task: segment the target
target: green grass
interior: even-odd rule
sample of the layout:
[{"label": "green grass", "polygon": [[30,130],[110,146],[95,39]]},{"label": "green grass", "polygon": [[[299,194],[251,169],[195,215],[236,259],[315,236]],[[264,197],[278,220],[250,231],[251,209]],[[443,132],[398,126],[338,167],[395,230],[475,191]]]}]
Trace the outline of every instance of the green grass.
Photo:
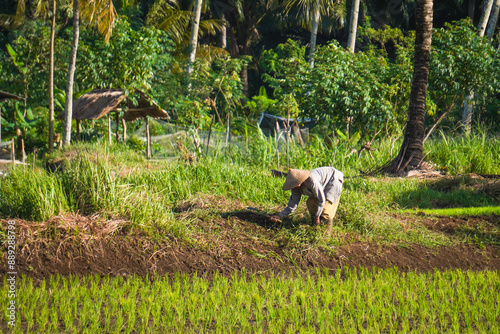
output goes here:
[{"label": "green grass", "polygon": [[464,216],[487,215],[491,215],[493,214],[500,215],[500,206],[489,206],[485,207],[475,207],[457,208],[435,209],[422,209],[404,210],[401,212],[410,212],[408,213],[422,212],[429,215],[444,216]]},{"label": "green grass", "polygon": [[[141,152],[137,152],[122,144],[109,146],[96,144],[77,145],[55,153],[50,159],[62,158],[65,167],[57,173],[46,172],[42,165],[32,168],[18,167],[7,176],[0,179],[0,217],[20,218],[41,221],[56,215],[71,212],[86,214],[98,213],[101,217],[126,220],[128,229],[140,231],[156,237],[174,237],[192,244],[197,219],[205,219],[207,213],[202,210],[188,217],[176,214],[175,210],[181,203],[209,195],[214,195],[242,205],[256,206],[270,213],[280,210],[287,204],[289,193],[281,190],[283,179],[271,177],[270,169],[276,168],[276,140],[260,135],[227,148],[216,146],[209,154],[190,162],[182,160],[146,160]],[[380,164],[389,159],[390,147],[388,142],[378,143],[378,150],[372,152],[373,158],[367,154],[351,154],[351,148],[344,141],[330,147],[313,135],[310,144],[304,148],[295,143],[291,145],[290,154],[291,167],[311,169],[320,166],[332,164],[343,171],[346,177],[337,219],[336,235],[325,243],[319,235],[304,228],[310,220],[302,205],[294,216],[286,220],[278,236],[280,243],[295,247],[325,246],[339,244],[346,235],[355,235],[359,240],[432,245],[449,243],[449,239],[418,225],[409,225],[390,217],[387,213],[415,210],[469,207],[491,207],[498,204],[498,189],[467,175],[435,180],[381,177],[361,177],[357,175],[359,169],[364,169],[372,163]],[[446,138],[455,145],[490,144],[500,146],[498,138],[470,137]],[[434,145],[441,147],[439,138],[430,141],[428,146],[433,150]],[[500,164],[499,158],[489,154],[485,159]],[[235,208],[227,206],[218,209],[230,213]],[[281,145],[280,162],[285,162],[286,158]],[[492,152],[492,147],[476,152]],[[193,149],[188,142],[184,147]]]},{"label": "green grass", "polygon": [[[422,274],[413,272],[399,273],[396,269],[377,270],[343,268],[342,272],[316,271],[314,275],[269,276],[251,275],[236,272],[229,278],[216,274],[212,279],[178,274],[171,278],[108,277],[92,276],[53,276],[36,286],[30,278],[19,277],[17,282],[16,321],[13,333],[34,332],[43,333],[70,332],[164,332],[234,332],[245,333],[266,332],[271,333],[306,332],[334,333],[343,332],[406,332],[411,331],[431,333],[454,332],[498,332],[500,328],[498,272],[439,271]],[[9,305],[8,285],[5,280],[0,292],[1,305]],[[2,312],[2,317],[6,325],[6,313]]]},{"label": "green grass", "polygon": [[499,163],[500,151],[500,139],[496,136],[488,134],[485,130],[480,130],[474,133],[459,136],[447,135],[441,131],[438,137],[427,142],[425,148],[427,152],[429,161],[432,161],[442,168],[454,174],[468,173],[485,174],[500,174],[500,167]]}]

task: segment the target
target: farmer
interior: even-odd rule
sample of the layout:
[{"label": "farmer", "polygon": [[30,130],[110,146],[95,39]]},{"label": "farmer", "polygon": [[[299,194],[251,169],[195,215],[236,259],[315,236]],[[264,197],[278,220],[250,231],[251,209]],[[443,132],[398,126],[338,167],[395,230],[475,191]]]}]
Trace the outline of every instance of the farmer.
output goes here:
[{"label": "farmer", "polygon": [[276,222],[295,211],[303,194],[308,196],[306,204],[309,212],[312,217],[312,225],[317,227],[320,223],[320,218],[327,223],[327,227],[328,233],[330,233],[334,217],[337,210],[342,189],[343,177],[343,173],[332,167],[320,167],[310,171],[295,169],[289,169],[283,188],[284,191],[291,190],[291,195],[286,208],[280,212],[270,217],[271,221]]}]

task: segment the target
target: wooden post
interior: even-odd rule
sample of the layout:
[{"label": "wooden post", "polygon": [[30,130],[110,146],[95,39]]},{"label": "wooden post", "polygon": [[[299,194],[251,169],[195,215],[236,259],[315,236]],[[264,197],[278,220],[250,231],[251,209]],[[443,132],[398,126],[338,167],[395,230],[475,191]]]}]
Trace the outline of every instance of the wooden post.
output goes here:
[{"label": "wooden post", "polygon": [[214,121],[214,116],[212,115],[210,116],[211,120],[208,136],[206,147],[206,155],[208,155],[210,139],[212,128]]},{"label": "wooden post", "polygon": [[108,141],[110,146],[112,143],[111,126],[111,119],[109,113],[108,114]]},{"label": "wooden post", "polygon": [[122,121],[123,135],[123,141],[125,144],[127,135],[126,122],[125,120],[122,116],[121,121]]},{"label": "wooden post", "polygon": [[21,160],[23,164],[25,163],[26,159],[26,155],[24,145],[24,141],[21,137],[21,150],[22,158]]},{"label": "wooden post", "polygon": [[227,119],[227,130],[226,141],[226,145],[227,147],[230,141],[230,113],[228,110]]},{"label": "wooden post", "polygon": [[290,133],[290,124],[289,120],[290,118],[289,114],[289,110],[287,110],[287,115],[286,134],[286,147],[287,165],[287,171],[290,167],[289,158],[289,151]]},{"label": "wooden post", "polygon": [[275,136],[275,140],[277,155],[277,167],[279,170],[280,166],[280,158],[278,142],[279,129],[279,125],[277,120],[275,121],[276,129]]},{"label": "wooden post", "polygon": [[151,148],[150,143],[151,145],[150,137],[149,120],[147,116],[145,117],[146,123],[146,136],[147,142],[146,155],[147,159],[150,159],[151,157]]},{"label": "wooden post", "polygon": [[115,113],[116,126],[116,130],[115,133],[117,144],[119,141],[119,113],[117,110]]},{"label": "wooden post", "polygon": [[77,119],[76,122],[76,136],[77,140],[78,140],[82,139],[80,137],[80,120]]},{"label": "wooden post", "polygon": [[15,166],[15,140],[16,139],[12,138],[11,143],[11,155],[12,165]]},{"label": "wooden post", "polygon": [[34,170],[35,166],[36,158],[37,152],[38,154],[38,150],[36,147],[33,152],[32,170]]}]

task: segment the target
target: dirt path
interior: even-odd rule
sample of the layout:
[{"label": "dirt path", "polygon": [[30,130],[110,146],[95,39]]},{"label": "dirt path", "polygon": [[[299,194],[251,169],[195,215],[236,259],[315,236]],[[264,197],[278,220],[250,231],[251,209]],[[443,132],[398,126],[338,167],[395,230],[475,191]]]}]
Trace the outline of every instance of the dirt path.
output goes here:
[{"label": "dirt path", "polygon": [[[177,271],[194,274],[211,276],[215,273],[229,274],[240,269],[252,273],[306,271],[324,268],[333,271],[346,267],[375,267],[384,268],[397,267],[401,271],[427,272],[435,269],[488,270],[500,270],[500,246],[459,245],[446,247],[429,248],[419,245],[398,246],[366,243],[355,243],[323,250],[314,247],[303,251],[281,247],[276,243],[265,241],[276,232],[259,222],[261,218],[250,213],[242,213],[238,215],[222,215],[220,220],[203,225],[198,235],[201,247],[191,248],[172,240],[155,240],[148,236],[125,232],[119,228],[124,221],[103,221],[94,216],[69,215],[62,217],[55,217],[47,222],[39,223],[16,220],[17,232],[17,245],[16,260],[17,272],[40,280],[53,274],[68,275],[92,274],[107,275],[171,275]],[[452,218],[423,220],[429,229],[451,234],[457,226],[471,223],[470,219]],[[4,246],[5,259],[0,266],[0,274],[7,273],[6,250]],[[500,216],[487,217],[497,227],[500,223]],[[3,227],[7,226],[7,220],[1,220]],[[485,219],[480,217],[473,217],[472,221]],[[259,240],[258,235],[265,236]]]}]

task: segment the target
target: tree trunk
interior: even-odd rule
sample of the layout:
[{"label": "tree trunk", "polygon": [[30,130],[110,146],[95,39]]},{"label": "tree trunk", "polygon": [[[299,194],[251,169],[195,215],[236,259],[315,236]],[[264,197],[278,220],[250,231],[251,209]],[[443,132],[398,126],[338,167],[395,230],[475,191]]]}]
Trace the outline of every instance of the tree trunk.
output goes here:
[{"label": "tree trunk", "polygon": [[[465,132],[471,132],[471,127],[474,101],[474,93],[475,92],[471,91],[468,96],[466,96],[464,103],[464,107],[462,117],[462,125]],[[485,33],[488,22],[491,12],[494,0],[487,0],[484,4],[483,10],[478,26],[477,30],[477,34],[479,37],[483,37]]]},{"label": "tree trunk", "polygon": [[[222,49],[226,49],[227,45],[227,28],[225,23],[221,29],[220,42],[220,46]],[[221,20],[225,20],[225,15],[223,14],[222,13]]]},{"label": "tree trunk", "polygon": [[423,144],[425,131],[424,126],[424,122],[426,111],[426,97],[431,48],[433,15],[433,0],[417,0],[416,7],[416,27],[415,46],[414,69],[410,96],[409,111],[404,140],[399,153],[397,157],[385,167],[382,170],[386,172],[395,174],[403,170],[416,169],[420,167],[423,159]]},{"label": "tree trunk", "polygon": [[314,66],[314,54],[316,46],[318,30],[320,18],[320,11],[319,4],[315,0],[313,18],[311,29],[310,46],[310,52],[309,63],[311,68],[315,67]]},{"label": "tree trunk", "polygon": [[485,33],[489,18],[490,18],[491,11],[493,4],[494,0],[486,0],[484,4],[483,10],[478,26],[477,34],[479,37],[483,37]]},{"label": "tree trunk", "polygon": [[74,75],[76,67],[76,59],[78,46],[79,36],[79,0],[73,0],[73,9],[74,13],[73,20],[73,39],[70,59],[68,69],[68,74],[66,92],[65,111],[65,115],[63,137],[63,146],[70,144],[71,140],[72,115],[73,111],[73,95]]},{"label": "tree trunk", "polygon": [[500,10],[500,0],[495,0],[494,3],[491,13],[490,20],[489,20],[486,32],[488,39],[490,39],[493,37],[497,24],[498,17]]},{"label": "tree trunk", "polygon": [[49,133],[48,140],[48,147],[50,153],[53,149],[54,143],[54,51],[55,37],[56,15],[56,1],[52,0],[52,18],[50,40],[50,45],[49,68],[49,110],[48,129]]},{"label": "tree trunk", "polygon": [[202,0],[196,0],[195,3],[194,8],[192,25],[191,36],[189,47],[189,56],[187,70],[188,76],[192,71],[192,66],[195,60],[196,56],[196,52],[198,40],[198,34],[201,14],[202,4]]},{"label": "tree trunk", "polygon": [[360,0],[354,0],[352,7],[351,14],[351,19],[349,32],[348,41],[348,46],[349,50],[353,53],[355,52],[355,47],[357,32],[358,18],[359,12]]}]

